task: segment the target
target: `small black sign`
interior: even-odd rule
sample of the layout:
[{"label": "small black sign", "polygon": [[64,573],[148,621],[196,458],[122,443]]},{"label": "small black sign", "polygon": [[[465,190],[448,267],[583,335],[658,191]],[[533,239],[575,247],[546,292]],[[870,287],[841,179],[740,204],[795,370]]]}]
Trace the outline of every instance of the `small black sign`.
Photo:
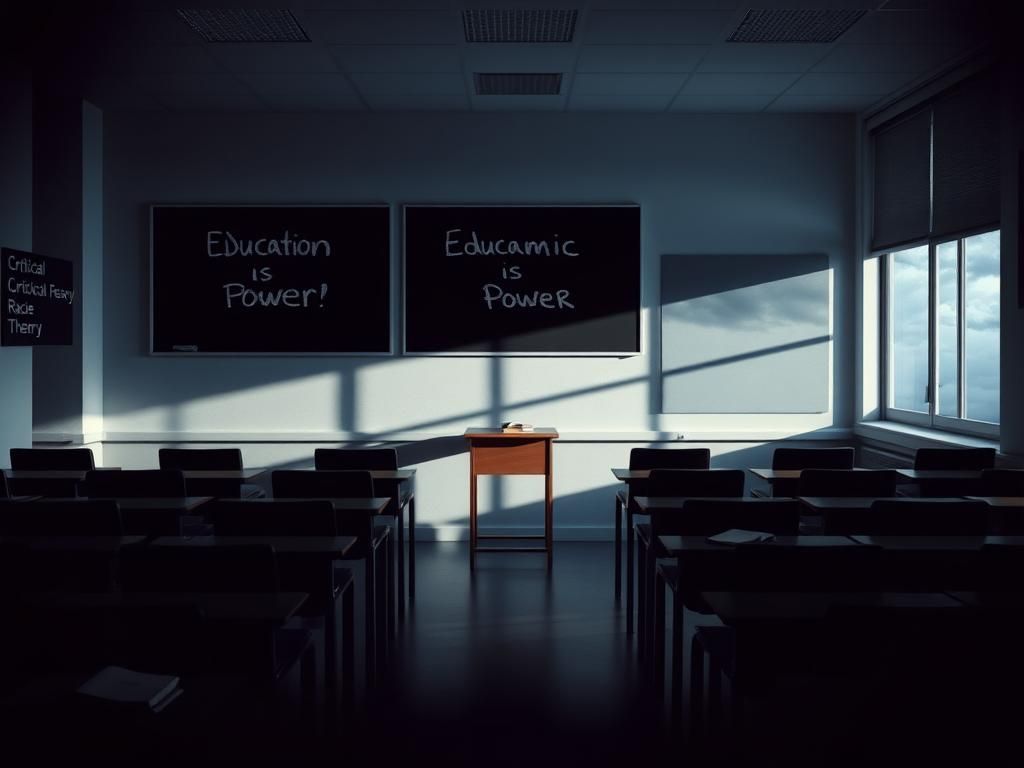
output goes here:
[{"label": "small black sign", "polygon": [[5,346],[71,345],[73,338],[73,321],[72,304],[76,297],[72,262],[8,248],[2,248],[0,299],[3,303],[0,307],[0,343]]}]

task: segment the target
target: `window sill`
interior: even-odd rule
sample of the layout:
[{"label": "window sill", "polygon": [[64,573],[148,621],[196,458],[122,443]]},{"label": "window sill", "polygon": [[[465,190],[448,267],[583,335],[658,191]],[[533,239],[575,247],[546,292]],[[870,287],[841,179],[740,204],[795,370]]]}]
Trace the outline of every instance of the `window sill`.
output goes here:
[{"label": "window sill", "polygon": [[890,421],[869,421],[856,424],[853,431],[856,436],[876,442],[890,444],[904,449],[915,450],[921,447],[982,447],[999,449],[999,441]]}]

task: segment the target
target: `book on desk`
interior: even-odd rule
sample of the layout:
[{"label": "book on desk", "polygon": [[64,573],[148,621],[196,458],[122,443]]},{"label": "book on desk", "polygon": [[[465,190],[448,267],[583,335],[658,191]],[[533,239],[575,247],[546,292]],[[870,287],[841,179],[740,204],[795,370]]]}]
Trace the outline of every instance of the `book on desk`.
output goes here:
[{"label": "book on desk", "polygon": [[729,545],[749,544],[766,542],[774,540],[775,536],[771,533],[767,532],[741,529],[730,529],[720,533],[707,536],[706,540],[710,543]]},{"label": "book on desk", "polygon": [[117,666],[106,666],[78,688],[78,693],[91,700],[107,703],[115,707],[123,707],[135,710],[159,713],[183,693],[177,676],[155,674],[136,671]]},{"label": "book on desk", "polygon": [[501,424],[502,432],[510,433],[509,432],[515,433],[518,432],[534,432],[534,425],[517,421],[509,421]]}]

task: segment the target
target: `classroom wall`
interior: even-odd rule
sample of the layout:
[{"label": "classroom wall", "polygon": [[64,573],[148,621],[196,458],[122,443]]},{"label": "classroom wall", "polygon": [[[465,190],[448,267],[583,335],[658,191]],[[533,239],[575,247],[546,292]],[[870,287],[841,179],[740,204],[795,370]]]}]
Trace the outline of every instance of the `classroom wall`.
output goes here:
[{"label": "classroom wall", "polygon": [[[32,82],[28,73],[17,75],[9,73],[0,79],[0,103],[4,106],[0,118],[0,188],[0,245],[25,250],[32,249]],[[11,447],[24,447],[32,444],[32,347],[0,347],[0,466],[8,466],[8,452]]]},{"label": "classroom wall", "polygon": [[[466,521],[468,461],[462,443],[443,437],[512,418],[557,427],[571,438],[556,450],[556,524],[604,528],[611,521],[610,466],[626,462],[629,447],[660,438],[712,445],[719,464],[767,462],[766,440],[803,435],[843,439],[852,423],[852,255],[854,235],[854,116],[847,115],[637,115],[523,113],[328,115],[108,114],[104,115],[104,418],[106,462],[128,466],[153,462],[157,444],[167,441],[261,441],[243,444],[247,464],[280,465],[306,462],[316,445],[354,438],[393,440],[409,458],[422,462],[418,479],[419,523],[440,528]],[[152,203],[346,203],[385,202],[393,207],[394,326],[399,327],[400,204],[405,203],[640,203],[643,217],[643,355],[624,358],[158,358],[148,356],[148,205]],[[822,414],[659,414],[659,262],[662,254],[827,253],[834,275],[829,409]],[[489,503],[526,508],[539,496],[529,478],[497,480],[482,496]],[[493,521],[517,522],[499,513]]]}]

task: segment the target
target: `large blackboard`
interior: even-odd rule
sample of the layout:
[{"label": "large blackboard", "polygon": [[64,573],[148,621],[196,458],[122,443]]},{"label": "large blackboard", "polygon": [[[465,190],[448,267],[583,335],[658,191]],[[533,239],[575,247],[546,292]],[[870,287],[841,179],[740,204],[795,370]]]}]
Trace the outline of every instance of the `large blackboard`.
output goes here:
[{"label": "large blackboard", "polygon": [[73,280],[73,265],[70,261],[2,247],[0,251],[0,278],[2,282],[0,289],[0,342],[5,346],[71,345],[73,340],[73,320],[72,305],[77,296]]},{"label": "large blackboard", "polygon": [[390,352],[390,227],[388,206],[153,206],[151,210],[152,353],[374,354]]},{"label": "large blackboard", "polygon": [[640,209],[637,205],[590,206],[413,206],[404,207],[404,262],[405,352],[413,354],[636,354],[640,352]]}]

